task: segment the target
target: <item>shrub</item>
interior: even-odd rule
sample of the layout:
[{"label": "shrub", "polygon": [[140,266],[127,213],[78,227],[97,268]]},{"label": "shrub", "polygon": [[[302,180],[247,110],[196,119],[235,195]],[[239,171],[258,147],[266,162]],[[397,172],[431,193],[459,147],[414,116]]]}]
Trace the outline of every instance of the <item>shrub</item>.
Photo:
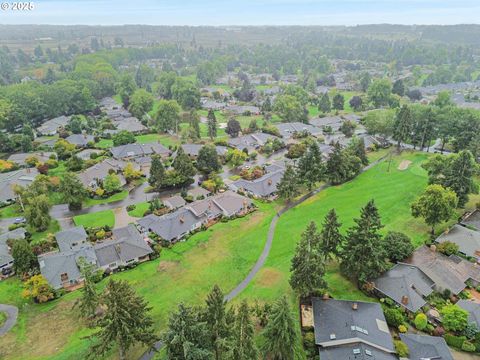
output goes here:
[{"label": "shrub", "polygon": [[459,249],[459,247],[458,245],[454,243],[449,241],[445,241],[437,245],[437,250],[447,256],[449,256],[457,253]]},{"label": "shrub", "polygon": [[447,331],[462,332],[467,327],[468,323],[468,312],[456,305],[447,305],[442,308],[440,312],[442,316],[442,323],[444,327]]},{"label": "shrub", "polygon": [[461,347],[461,350],[468,352],[475,352],[476,348],[475,349],[475,345],[468,341],[464,341]]},{"label": "shrub", "polygon": [[407,327],[404,325],[399,325],[398,327],[398,331],[401,333],[406,333],[407,331]]},{"label": "shrub", "polygon": [[457,336],[450,334],[445,334],[444,338],[448,345],[458,349],[461,349],[464,342],[467,340],[465,336]]},{"label": "shrub", "polygon": [[476,324],[474,323],[469,323],[464,330],[463,333],[468,339],[474,339],[479,331],[479,330]]},{"label": "shrub", "polygon": [[399,357],[408,357],[409,353],[409,350],[407,345],[403,342],[399,340],[395,340],[394,343],[396,351]]},{"label": "shrub", "polygon": [[428,322],[426,314],[420,313],[418,314],[417,314],[414,321],[415,327],[419,330],[423,331],[427,326]]},{"label": "shrub", "polygon": [[126,208],[127,212],[128,212],[132,211],[136,209],[136,205],[134,204],[130,204],[132,205],[128,205]]},{"label": "shrub", "polygon": [[105,230],[102,229],[98,231],[98,233],[97,231],[95,235],[98,240],[99,240],[104,238],[106,234]]},{"label": "shrub", "polygon": [[403,313],[398,309],[396,308],[389,308],[384,311],[384,312],[387,323],[389,325],[393,327],[397,327],[403,324],[405,320]]}]

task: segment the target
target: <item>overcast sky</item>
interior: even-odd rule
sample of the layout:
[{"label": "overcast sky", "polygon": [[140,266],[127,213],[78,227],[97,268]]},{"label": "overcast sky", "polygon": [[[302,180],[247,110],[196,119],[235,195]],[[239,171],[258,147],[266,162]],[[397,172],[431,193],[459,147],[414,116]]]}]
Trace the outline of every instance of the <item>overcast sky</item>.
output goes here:
[{"label": "overcast sky", "polygon": [[[69,24],[109,25],[132,24],[173,25],[348,25],[382,23],[409,24],[443,24],[480,23],[480,0],[306,0],[32,0],[35,6],[35,10],[18,13],[11,10],[0,11],[0,24]],[[0,0],[11,3],[19,0]]]}]

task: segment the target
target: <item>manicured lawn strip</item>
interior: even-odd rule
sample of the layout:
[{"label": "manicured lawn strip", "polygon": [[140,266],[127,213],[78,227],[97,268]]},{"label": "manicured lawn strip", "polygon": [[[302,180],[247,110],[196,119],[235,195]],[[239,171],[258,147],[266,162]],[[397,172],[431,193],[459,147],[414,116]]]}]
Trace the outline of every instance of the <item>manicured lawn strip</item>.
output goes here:
[{"label": "manicured lawn strip", "polygon": [[0,209],[0,219],[6,218],[10,218],[22,216],[21,208],[20,207],[18,204],[11,204],[11,205],[4,207]]},{"label": "manicured lawn strip", "polygon": [[[378,206],[382,221],[385,225],[384,232],[389,230],[402,231],[409,235],[417,247],[428,238],[428,227],[419,219],[412,218],[410,214],[410,204],[418,194],[422,192],[427,184],[427,173],[419,166],[428,156],[424,154],[409,154],[393,157],[390,172],[387,172],[388,162],[384,161],[351,182],[339,186],[328,188],[297,207],[290,210],[279,219],[276,229],[272,249],[265,266],[256,277],[240,298],[257,298],[268,302],[286,293],[291,292],[288,282],[292,255],[302,232],[310,221],[315,221],[319,227],[330,208],[335,208],[345,231],[349,227],[353,225],[353,219],[359,216],[360,208],[373,198]],[[328,267],[327,279],[329,286],[329,291],[335,298],[358,299],[366,298],[352,283],[340,275],[336,264]],[[408,159],[413,162],[407,170],[401,171],[396,169],[402,159]]]},{"label": "manicured lawn strip", "polygon": [[135,209],[128,212],[129,215],[138,218],[143,217],[144,213],[149,209],[149,203],[147,202],[135,203],[136,207]]},{"label": "manicured lawn strip", "polygon": [[[275,212],[275,204],[258,203],[259,209],[246,217],[215,225],[207,230],[191,236],[187,241],[176,244],[170,249],[164,249],[159,259],[142,264],[134,269],[113,275],[116,279],[125,279],[133,285],[138,293],[145,297],[151,306],[156,328],[159,333],[164,329],[169,316],[179,302],[194,304],[201,303],[214,284],[219,284],[225,292],[229,291],[246,276],[262,251],[270,222]],[[77,291],[66,295],[59,300],[43,305],[28,305],[20,311],[20,326],[13,328],[12,333],[0,338],[0,348],[5,349],[8,359],[43,359],[62,360],[72,358],[84,358],[89,341],[81,338],[89,333],[84,329],[71,309],[75,299],[81,294]],[[0,283],[0,303],[23,303],[18,300],[21,290],[21,282],[15,278]],[[51,331],[45,332],[45,326],[51,325],[50,317],[56,319],[63,331],[59,334]],[[129,354],[128,358],[137,359],[144,349],[138,348]],[[35,337],[41,328],[43,332],[41,340]],[[98,284],[100,288],[107,284],[105,280]],[[42,346],[32,346],[36,341],[40,341]],[[95,213],[95,217],[99,217],[99,213]],[[109,358],[114,359],[115,355]]]},{"label": "manicured lawn strip", "polygon": [[82,225],[86,227],[95,227],[108,226],[113,227],[115,222],[114,214],[112,210],[106,210],[93,213],[75,216],[73,219],[74,223],[78,226]]},{"label": "manicured lawn strip", "polygon": [[34,230],[30,229],[27,228],[27,232],[28,231],[32,234],[31,237],[31,243],[34,245],[41,241],[42,240],[49,234],[53,234],[59,231],[61,229],[57,220],[52,220],[49,226],[46,231],[40,232],[35,232]]},{"label": "manicured lawn strip", "polygon": [[2,312],[0,312],[0,327],[2,327],[6,321],[7,320],[7,316],[6,313]]},{"label": "manicured lawn strip", "polygon": [[[137,143],[141,144],[145,144],[155,142],[159,142],[163,145],[167,147],[178,144],[180,142],[175,138],[166,134],[146,134],[140,135],[135,136]],[[94,145],[98,148],[107,149],[113,147],[113,141],[110,139],[102,139]]]},{"label": "manicured lawn strip", "polygon": [[55,168],[49,169],[48,171],[48,175],[50,176],[54,176],[63,177],[64,174],[68,171],[65,165],[65,162],[63,161],[59,161],[58,166]]},{"label": "manicured lawn strip", "polygon": [[124,190],[122,191],[104,199],[96,199],[88,198],[83,204],[85,208],[100,204],[104,204],[122,200],[126,198],[128,195],[128,190]]}]

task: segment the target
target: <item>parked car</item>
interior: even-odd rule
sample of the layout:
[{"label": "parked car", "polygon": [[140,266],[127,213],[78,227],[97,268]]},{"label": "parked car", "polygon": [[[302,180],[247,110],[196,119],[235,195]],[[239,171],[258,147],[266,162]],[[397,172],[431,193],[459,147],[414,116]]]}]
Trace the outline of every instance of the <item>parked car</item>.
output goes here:
[{"label": "parked car", "polygon": [[15,218],[13,223],[16,224],[21,224],[26,223],[26,219],[23,217],[19,217]]}]

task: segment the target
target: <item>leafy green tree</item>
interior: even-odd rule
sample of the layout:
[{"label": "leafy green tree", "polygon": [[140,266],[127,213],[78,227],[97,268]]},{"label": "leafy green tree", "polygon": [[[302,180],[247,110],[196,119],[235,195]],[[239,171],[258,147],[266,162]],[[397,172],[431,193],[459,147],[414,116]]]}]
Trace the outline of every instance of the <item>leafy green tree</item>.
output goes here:
[{"label": "leafy green tree", "polygon": [[348,230],[345,244],[342,251],[341,269],[343,273],[357,280],[361,283],[364,283],[379,276],[384,271],[387,269],[386,256],[381,237],[380,231],[383,226],[381,223],[377,208],[373,200],[370,200],[367,204],[361,211],[361,217],[355,220],[355,225]]},{"label": "leafy green tree", "polygon": [[245,152],[237,149],[229,149],[226,155],[226,161],[232,165],[232,166],[237,167],[244,163],[247,160],[248,156]]},{"label": "leafy green tree", "polygon": [[322,159],[322,155],[319,148],[318,143],[314,141],[310,145],[307,150],[299,160],[297,169],[297,173],[298,177],[307,187],[310,192],[315,185],[323,179],[324,175],[324,164]]},{"label": "leafy green tree", "polygon": [[147,113],[151,110],[153,105],[154,99],[153,95],[144,89],[138,89],[133,92],[130,98],[129,109],[133,116],[141,119],[145,113]]},{"label": "leafy green tree", "polygon": [[69,171],[77,171],[82,170],[84,163],[83,159],[75,155],[72,155],[66,162],[66,166]]},{"label": "leafy green tree", "polygon": [[374,135],[378,135],[382,136],[386,138],[390,137],[393,133],[394,129],[395,116],[395,111],[390,109],[382,109],[380,110],[369,111],[363,120],[363,124],[369,134]]},{"label": "leafy green tree", "polygon": [[355,156],[360,159],[363,166],[369,165],[369,161],[366,152],[364,139],[363,138],[353,137],[348,146],[349,151]]},{"label": "leafy green tree", "polygon": [[322,252],[326,261],[328,258],[339,257],[341,253],[341,249],[344,241],[344,236],[340,232],[341,223],[339,221],[335,209],[331,209],[327,214],[324,219],[323,225],[320,234]]},{"label": "leafy green tree", "polygon": [[368,72],[364,72],[361,77],[360,80],[360,85],[361,89],[363,92],[367,92],[372,82],[372,78],[370,74]]},{"label": "leafy green tree", "polygon": [[444,306],[440,311],[442,318],[442,326],[448,331],[461,332],[467,327],[468,323],[468,319],[469,313],[465,310],[461,308],[457,305],[453,305],[449,304]]},{"label": "leafy green tree", "polygon": [[33,150],[33,145],[32,141],[30,137],[25,135],[22,135],[21,140],[21,150],[24,152],[29,152]]},{"label": "leafy green tree", "polygon": [[268,317],[268,322],[263,332],[263,336],[265,340],[262,346],[262,350],[267,358],[274,360],[295,360],[299,353],[298,342],[299,341],[294,318],[290,310],[290,306],[285,295],[275,302]]},{"label": "leafy green tree", "polygon": [[389,231],[385,236],[383,240],[384,242],[384,247],[388,258],[394,263],[396,263],[404,260],[412,254],[414,250],[411,239],[406,235],[402,233],[398,232]]},{"label": "leafy green tree", "polygon": [[126,130],[122,130],[112,136],[113,145],[116,146],[124,145],[133,143],[137,142],[134,134]]},{"label": "leafy green tree", "polygon": [[115,85],[115,90],[120,96],[122,100],[123,106],[128,107],[130,99],[130,97],[134,92],[136,90],[136,86],[134,78],[129,74],[123,74]]},{"label": "leafy green tree", "polygon": [[297,122],[308,123],[308,118],[307,113],[305,108],[299,100],[295,96],[282,94],[276,97],[274,105],[274,111],[276,112],[283,122]]},{"label": "leafy green tree", "polygon": [[350,137],[353,135],[356,128],[356,123],[353,122],[349,120],[345,120],[344,122],[343,120],[341,127],[340,126],[340,130],[346,137]]},{"label": "leafy green tree", "polygon": [[443,108],[454,105],[451,99],[451,96],[449,91],[442,91],[440,92],[439,92],[434,102],[434,105],[440,107],[438,108]]},{"label": "leafy green tree", "polygon": [[65,176],[61,179],[58,191],[62,196],[62,200],[68,205],[70,210],[78,210],[82,208],[82,203],[87,197],[87,192],[83,185],[79,179],[75,174],[69,172],[64,175]]},{"label": "leafy green tree", "polygon": [[459,245],[455,243],[448,241],[444,241],[437,245],[437,251],[446,255],[447,256],[454,255],[458,254],[459,249]]},{"label": "leafy green tree", "polygon": [[177,76],[174,72],[162,72],[159,76],[158,80],[159,84],[157,90],[158,95],[164,99],[168,100],[172,99],[172,88],[176,80]]},{"label": "leafy green tree", "polygon": [[161,189],[164,183],[165,179],[165,169],[160,157],[160,156],[156,155],[152,156],[152,160],[149,177],[148,179],[150,186],[151,186],[157,190],[157,191]]},{"label": "leafy green tree", "polygon": [[23,283],[24,289],[22,292],[22,297],[30,299],[33,299],[39,303],[44,303],[48,301],[53,299],[55,295],[53,289],[43,275],[39,274],[31,277]]},{"label": "leafy green tree", "polygon": [[325,273],[325,267],[321,244],[320,235],[314,222],[311,222],[301,236],[301,238],[297,245],[294,255],[291,262],[290,286],[303,298],[318,295],[327,288],[327,284],[324,279]]},{"label": "leafy green tree", "polygon": [[428,186],[423,194],[418,197],[411,205],[411,209],[413,217],[422,217],[427,225],[431,226],[431,233],[434,234],[435,228],[436,225],[449,220],[455,215],[455,211],[458,201],[456,194],[451,189],[446,189],[440,185],[434,184]]},{"label": "leafy green tree", "polygon": [[227,324],[226,313],[226,303],[224,299],[224,294],[216,284],[207,296],[205,314],[205,321],[210,337],[211,346],[216,360],[220,360],[224,358],[228,348],[228,341],[227,341],[231,334],[229,324]]},{"label": "leafy green tree", "polygon": [[388,79],[376,79],[369,85],[367,93],[369,99],[373,104],[377,108],[385,106],[388,106],[392,90],[392,85]]},{"label": "leafy green tree", "polygon": [[277,185],[277,192],[279,197],[288,201],[299,195],[300,191],[299,188],[300,184],[295,170],[292,165],[287,165],[286,169],[280,181]]},{"label": "leafy green tree", "polygon": [[20,275],[28,273],[33,270],[38,269],[38,263],[37,258],[32,249],[29,243],[26,239],[19,239],[13,241],[11,252],[12,256],[14,260],[13,268],[16,273]]},{"label": "leafy green tree", "polygon": [[360,111],[363,107],[363,101],[362,97],[358,96],[353,96],[349,101],[349,103],[351,107],[354,111]]},{"label": "leafy green tree", "polygon": [[397,95],[400,96],[404,96],[405,92],[405,87],[404,83],[402,79],[399,79],[395,81],[392,88],[392,93]]},{"label": "leafy green tree", "polygon": [[221,169],[221,165],[218,156],[215,146],[211,145],[204,145],[200,150],[197,159],[197,167],[202,173],[206,174],[210,174],[210,173],[219,171]]},{"label": "leafy green tree", "polygon": [[48,198],[46,194],[42,194],[30,199],[28,205],[25,210],[25,213],[28,225],[40,232],[45,231],[48,227],[51,221],[51,217],[49,213],[51,206]]},{"label": "leafy green tree", "polygon": [[331,110],[331,104],[328,92],[326,92],[319,98],[318,109],[323,113],[329,113]]},{"label": "leafy green tree", "polygon": [[255,330],[253,322],[250,315],[250,310],[247,301],[243,300],[238,308],[233,329],[233,340],[230,347],[231,349],[228,358],[232,360],[249,360],[258,358],[258,350],[255,343]]},{"label": "leafy green tree", "polygon": [[69,121],[68,126],[74,135],[75,134],[81,134],[82,132],[83,124],[82,117],[77,115],[73,116],[72,116]]},{"label": "leafy green tree", "polygon": [[175,100],[160,100],[158,106],[157,110],[153,118],[153,122],[156,127],[159,131],[165,132],[170,131],[174,131],[178,134],[178,125],[180,121],[180,107]]},{"label": "leafy green tree", "polygon": [[238,136],[241,131],[241,127],[239,122],[236,119],[232,118],[228,120],[226,130],[225,128],[225,132],[229,135],[234,138]]},{"label": "leafy green tree", "polygon": [[213,110],[211,108],[208,112],[207,118],[208,134],[211,140],[213,140],[217,135],[217,122],[215,114]]},{"label": "leafy green tree", "polygon": [[153,69],[149,66],[145,64],[141,64],[138,68],[135,74],[135,81],[138,87],[146,89],[149,89],[152,82],[154,82],[155,78],[155,74]]},{"label": "leafy green tree", "polygon": [[208,346],[210,344],[209,339],[209,333],[205,322],[202,318],[198,309],[190,307],[180,304],[177,311],[170,316],[167,329],[163,338],[165,345],[168,359],[181,360],[210,360],[214,358],[214,355]]},{"label": "leafy green tree", "polygon": [[107,285],[101,297],[101,302],[106,306],[105,314],[97,322],[98,331],[93,334],[92,338],[96,339],[96,343],[90,349],[89,358],[96,359],[105,355],[116,344],[120,360],[126,359],[126,352],[137,343],[150,346],[157,340],[153,326],[153,320],[149,313],[151,309],[143,298],[137,295],[134,290],[128,282],[123,280],[110,280]]},{"label": "leafy green tree", "polygon": [[397,141],[397,148],[399,151],[401,143],[407,141],[413,126],[413,120],[412,115],[410,109],[407,105],[403,105],[397,114],[393,127],[393,139]]},{"label": "leafy green tree", "polygon": [[78,262],[81,273],[84,280],[84,285],[82,289],[82,295],[78,302],[78,306],[81,313],[81,316],[87,319],[91,319],[95,316],[97,308],[99,304],[99,295],[97,292],[95,284],[95,279],[96,269],[95,265],[90,263],[85,260],[85,258],[81,257]]},{"label": "leafy green tree", "polygon": [[178,77],[173,85],[171,89],[172,94],[172,98],[177,101],[180,106],[184,109],[190,109],[199,108],[200,104],[200,92],[198,88],[192,81],[182,78]]},{"label": "leafy green tree", "polygon": [[262,105],[261,110],[263,114],[268,113],[272,111],[272,105],[270,97],[267,97],[265,101],[264,101]]},{"label": "leafy green tree", "polygon": [[121,183],[119,177],[114,173],[110,173],[104,178],[103,183],[103,189],[108,193],[113,193],[119,191],[121,188]]},{"label": "leafy green tree", "polygon": [[35,137],[34,134],[34,132],[30,124],[24,124],[22,129],[22,133],[23,135],[28,137],[29,138],[33,141]]},{"label": "leafy green tree", "polygon": [[344,107],[345,99],[343,95],[339,93],[338,93],[333,97],[332,104],[333,109],[338,110],[336,111],[343,110],[344,110]]}]

